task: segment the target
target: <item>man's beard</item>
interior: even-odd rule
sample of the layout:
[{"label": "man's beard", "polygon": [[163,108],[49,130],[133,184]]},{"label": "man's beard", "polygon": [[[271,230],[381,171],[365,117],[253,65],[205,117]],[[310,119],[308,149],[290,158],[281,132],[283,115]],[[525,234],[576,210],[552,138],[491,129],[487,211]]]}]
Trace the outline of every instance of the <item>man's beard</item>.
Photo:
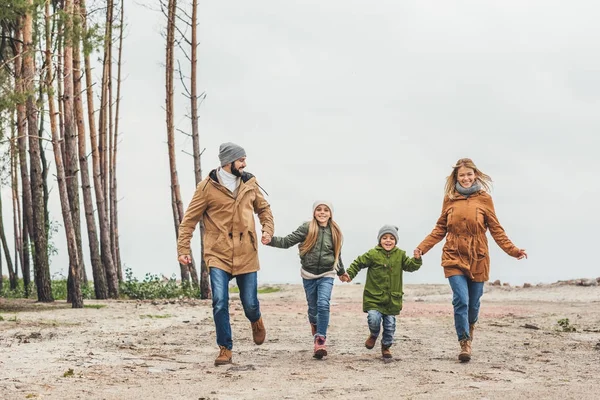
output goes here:
[{"label": "man's beard", "polygon": [[242,171],[241,171],[235,167],[235,163],[233,163],[232,162],[231,167],[232,174],[238,177],[241,177],[242,175]]}]

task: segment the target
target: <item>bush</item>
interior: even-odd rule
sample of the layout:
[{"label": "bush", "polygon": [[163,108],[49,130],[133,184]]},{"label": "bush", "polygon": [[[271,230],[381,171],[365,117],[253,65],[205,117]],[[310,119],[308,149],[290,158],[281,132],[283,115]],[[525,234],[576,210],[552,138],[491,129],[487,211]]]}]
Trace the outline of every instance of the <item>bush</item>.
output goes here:
[{"label": "bush", "polygon": [[142,281],[134,277],[131,269],[127,267],[125,281],[121,283],[120,290],[121,296],[133,299],[158,299],[187,297],[196,298],[200,297],[199,289],[193,288],[191,284],[186,282],[179,284],[174,275],[169,280],[163,280],[157,275],[147,273]]}]

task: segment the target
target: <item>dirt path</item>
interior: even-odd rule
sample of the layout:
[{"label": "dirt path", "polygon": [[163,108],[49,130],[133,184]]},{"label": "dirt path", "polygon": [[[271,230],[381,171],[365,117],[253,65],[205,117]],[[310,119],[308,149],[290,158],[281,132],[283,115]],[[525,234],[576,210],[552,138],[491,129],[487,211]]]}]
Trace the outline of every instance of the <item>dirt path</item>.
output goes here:
[{"label": "dirt path", "polygon": [[[480,321],[475,334],[473,360],[465,365],[457,361],[458,346],[453,328],[450,290],[446,285],[411,285],[407,286],[403,310],[398,320],[392,361],[384,362],[378,349],[366,350],[363,345],[367,332],[366,318],[361,309],[362,285],[335,285],[328,341],[330,355],[323,361],[312,359],[310,329],[306,321],[304,293],[300,285],[282,285],[280,292],[260,295],[262,311],[268,331],[266,343],[261,346],[252,344],[250,328],[237,299],[232,300],[232,326],[234,334],[234,365],[214,368],[213,361],[217,353],[210,305],[209,301],[87,301],[105,308],[73,310],[63,303],[44,305],[26,301],[0,300],[0,399],[266,399],[327,398],[360,399],[368,398],[445,399],[596,399],[600,397],[600,287],[548,286],[522,289],[486,286]],[[577,331],[565,332],[556,322],[566,318]]]}]

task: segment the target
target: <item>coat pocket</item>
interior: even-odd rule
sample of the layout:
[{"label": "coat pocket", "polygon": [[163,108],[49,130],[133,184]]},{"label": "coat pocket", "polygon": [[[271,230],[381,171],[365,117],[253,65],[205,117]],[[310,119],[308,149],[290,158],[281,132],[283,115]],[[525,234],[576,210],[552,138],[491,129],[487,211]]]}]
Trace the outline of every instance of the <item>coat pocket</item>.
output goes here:
[{"label": "coat pocket", "polygon": [[251,231],[248,231],[248,234],[254,250],[256,251],[257,249],[257,240],[255,232]]}]

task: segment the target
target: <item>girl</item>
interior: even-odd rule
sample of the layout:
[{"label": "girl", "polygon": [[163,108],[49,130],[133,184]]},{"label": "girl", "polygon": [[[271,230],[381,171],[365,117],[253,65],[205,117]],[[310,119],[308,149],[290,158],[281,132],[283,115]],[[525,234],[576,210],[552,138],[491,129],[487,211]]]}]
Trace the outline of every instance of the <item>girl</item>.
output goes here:
[{"label": "girl", "polygon": [[403,284],[403,271],[413,272],[419,269],[422,264],[420,254],[414,254],[414,258],[409,258],[404,251],[396,247],[398,240],[398,228],[391,225],[385,225],[378,232],[378,245],[356,259],[349,267],[347,273],[341,277],[342,281],[349,282],[356,276],[361,269],[368,268],[367,277],[363,294],[363,311],[367,313],[367,319],[370,333],[365,343],[366,349],[372,349],[375,345],[383,322],[383,334],[381,342],[382,358],[392,358],[390,348],[393,343],[396,323],[396,317],[402,308]]},{"label": "girl", "polygon": [[518,259],[527,258],[526,250],[517,247],[511,242],[497,219],[492,199],[489,192],[492,179],[476,167],[471,159],[465,158],[458,160],[446,182],[442,211],[434,229],[419,245],[414,254],[425,254],[445,237],[446,241],[442,251],[442,264],[453,293],[454,318],[456,331],[461,349],[458,359],[467,363],[471,358],[471,346],[473,337],[474,325],[477,321],[484,284],[489,278],[490,259],[486,232],[488,228],[494,240],[507,254]]},{"label": "girl", "polygon": [[327,201],[318,201],[313,204],[313,217],[310,221],[303,224],[294,232],[284,237],[272,237],[268,245],[279,248],[288,248],[299,243],[299,250],[301,265],[301,274],[308,304],[308,317],[314,341],[314,357],[320,359],[327,355],[326,343],[326,336],[330,315],[330,301],[335,275],[342,276],[345,272],[340,255],[343,238],[340,228],[332,219],[332,204]]}]

